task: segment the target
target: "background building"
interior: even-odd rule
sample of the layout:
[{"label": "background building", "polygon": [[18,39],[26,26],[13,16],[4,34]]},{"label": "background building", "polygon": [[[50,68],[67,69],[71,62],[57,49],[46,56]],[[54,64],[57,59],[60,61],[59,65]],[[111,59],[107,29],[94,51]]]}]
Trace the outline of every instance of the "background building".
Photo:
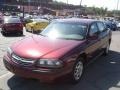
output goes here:
[{"label": "background building", "polygon": [[[69,4],[56,2],[52,0],[0,0],[1,5],[0,6],[0,11],[5,12],[22,12],[29,13],[33,14],[31,13],[46,14],[52,14],[56,15],[57,12],[57,15],[61,15],[74,14],[77,12],[77,14],[80,14],[81,10],[83,10],[85,9],[80,9],[81,7],[82,6],[78,5],[77,6]],[[80,10],[78,10],[79,8]]]},{"label": "background building", "polygon": [[52,3],[52,0],[0,0],[0,11],[5,12],[16,12],[14,11],[18,12],[22,12],[24,8],[24,12],[42,12],[41,7],[45,7],[48,8],[50,3]]}]

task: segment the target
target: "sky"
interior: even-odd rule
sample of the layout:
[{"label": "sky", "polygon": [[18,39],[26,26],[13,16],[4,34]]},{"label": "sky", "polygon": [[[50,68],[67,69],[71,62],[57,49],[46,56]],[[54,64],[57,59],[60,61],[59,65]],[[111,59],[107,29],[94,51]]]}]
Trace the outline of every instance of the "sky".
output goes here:
[{"label": "sky", "polygon": [[[118,0],[82,0],[82,5],[93,6],[97,7],[101,7],[108,8],[108,10],[113,10],[117,9],[117,4]],[[68,0],[69,5],[70,4],[79,5],[81,0]],[[61,1],[67,3],[67,0],[55,0],[57,1]],[[120,10],[120,0],[119,1],[119,5],[118,9]]]}]

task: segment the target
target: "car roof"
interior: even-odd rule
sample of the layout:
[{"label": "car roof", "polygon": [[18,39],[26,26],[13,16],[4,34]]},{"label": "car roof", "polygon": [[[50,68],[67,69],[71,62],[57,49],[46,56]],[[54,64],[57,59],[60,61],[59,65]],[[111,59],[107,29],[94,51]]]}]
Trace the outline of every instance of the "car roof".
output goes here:
[{"label": "car roof", "polygon": [[20,17],[16,16],[4,16],[4,19],[7,19],[5,18],[10,19],[20,19]]},{"label": "car roof", "polygon": [[37,19],[30,19],[37,22],[49,22],[49,21],[45,19],[39,19],[41,18]]},{"label": "car roof", "polygon": [[90,24],[94,22],[100,21],[98,20],[92,19],[88,19],[76,18],[70,18],[68,19],[56,19],[55,21],[59,22],[72,23],[77,23]]}]

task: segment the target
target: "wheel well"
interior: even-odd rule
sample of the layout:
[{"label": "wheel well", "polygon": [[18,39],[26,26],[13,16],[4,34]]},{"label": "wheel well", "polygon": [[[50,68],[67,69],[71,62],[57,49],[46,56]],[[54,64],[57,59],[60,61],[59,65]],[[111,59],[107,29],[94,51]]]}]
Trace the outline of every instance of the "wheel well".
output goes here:
[{"label": "wheel well", "polygon": [[83,53],[79,55],[77,59],[83,58],[81,59],[84,64],[85,62],[87,58],[87,57],[86,53]]}]

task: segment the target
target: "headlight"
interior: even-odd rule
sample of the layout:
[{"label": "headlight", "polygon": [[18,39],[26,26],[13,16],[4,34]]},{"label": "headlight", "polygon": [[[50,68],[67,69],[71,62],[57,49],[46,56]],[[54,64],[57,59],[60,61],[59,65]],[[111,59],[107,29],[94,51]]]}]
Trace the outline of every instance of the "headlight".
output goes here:
[{"label": "headlight", "polygon": [[13,51],[12,51],[10,47],[7,48],[7,53],[11,55]]},{"label": "headlight", "polygon": [[63,66],[63,62],[59,60],[55,60],[47,59],[41,59],[37,62],[37,66],[41,67],[50,68],[61,68]]}]

